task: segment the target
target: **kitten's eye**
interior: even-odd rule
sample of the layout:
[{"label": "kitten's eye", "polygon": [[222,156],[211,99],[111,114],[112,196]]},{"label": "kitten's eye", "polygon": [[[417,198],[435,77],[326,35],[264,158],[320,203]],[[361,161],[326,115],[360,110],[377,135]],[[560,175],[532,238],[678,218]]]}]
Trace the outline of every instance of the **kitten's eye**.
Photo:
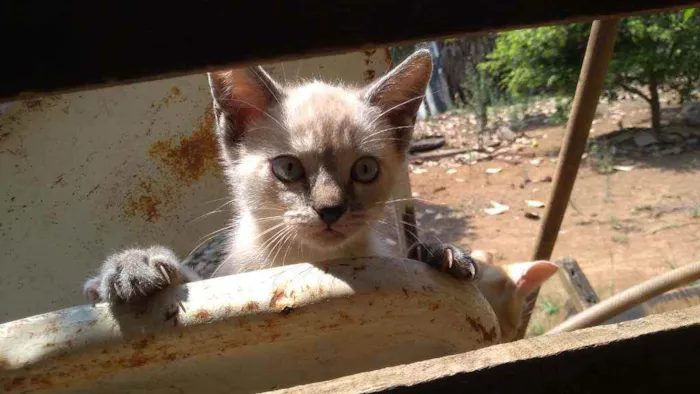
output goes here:
[{"label": "kitten's eye", "polygon": [[272,171],[279,180],[283,182],[293,182],[298,181],[304,177],[305,172],[300,160],[292,156],[280,156],[272,160]]},{"label": "kitten's eye", "polygon": [[353,180],[363,183],[369,183],[375,180],[379,173],[379,164],[377,160],[372,157],[367,156],[361,158],[357,160],[353,166],[351,174]]}]

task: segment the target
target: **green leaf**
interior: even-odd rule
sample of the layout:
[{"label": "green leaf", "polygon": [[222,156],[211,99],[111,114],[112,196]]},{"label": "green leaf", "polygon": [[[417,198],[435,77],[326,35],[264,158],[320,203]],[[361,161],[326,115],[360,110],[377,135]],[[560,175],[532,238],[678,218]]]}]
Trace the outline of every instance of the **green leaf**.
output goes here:
[{"label": "green leaf", "polygon": [[683,14],[683,23],[686,23],[693,15],[696,9],[694,8],[690,8],[692,9],[686,9]]}]

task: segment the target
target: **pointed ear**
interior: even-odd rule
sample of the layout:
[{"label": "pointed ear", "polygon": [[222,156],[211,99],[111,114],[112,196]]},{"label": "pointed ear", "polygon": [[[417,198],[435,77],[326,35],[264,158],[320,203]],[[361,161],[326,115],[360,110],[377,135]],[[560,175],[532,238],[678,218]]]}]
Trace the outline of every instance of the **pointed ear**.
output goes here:
[{"label": "pointed ear", "polygon": [[208,74],[211,91],[214,101],[214,109],[217,120],[217,131],[226,143],[230,145],[237,143],[246,130],[253,122],[266,115],[270,107],[281,100],[283,93],[281,86],[270,77],[260,66],[240,69],[233,69],[224,71],[212,72]]},{"label": "pointed ear", "polygon": [[557,272],[559,266],[548,261],[536,261],[511,264],[503,267],[506,273],[516,286],[516,294],[521,297],[526,297],[537,289],[548,279]]},{"label": "pointed ear", "polygon": [[365,100],[382,111],[385,119],[393,126],[404,127],[403,129],[398,129],[401,137],[410,139],[413,125],[419,108],[423,100],[424,94],[431,77],[433,64],[430,52],[424,49],[414,53],[387,74],[364,89],[363,94]]}]

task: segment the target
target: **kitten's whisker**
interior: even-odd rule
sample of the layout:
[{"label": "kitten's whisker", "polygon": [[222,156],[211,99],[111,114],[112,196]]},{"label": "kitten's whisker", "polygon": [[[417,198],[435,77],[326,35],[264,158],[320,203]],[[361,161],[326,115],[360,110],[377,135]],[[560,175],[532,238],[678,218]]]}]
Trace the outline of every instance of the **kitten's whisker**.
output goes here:
[{"label": "kitten's whisker", "polygon": [[388,113],[400,107],[413,101],[420,100],[418,99],[422,100],[425,98],[425,95],[414,97],[394,106],[382,112],[373,119],[368,126],[369,127],[373,126],[375,122]]},{"label": "kitten's whisker", "polygon": [[363,138],[359,144],[363,144],[365,141],[382,133],[400,129],[412,128],[414,126],[398,126],[396,127],[392,127],[373,132],[367,136],[363,137]]},{"label": "kitten's whisker", "polygon": [[250,107],[260,112],[276,123],[278,125],[284,130],[288,129],[277,119],[266,111],[263,110],[243,100],[233,99],[226,99],[223,101],[233,101],[248,105]]},{"label": "kitten's whisker", "polygon": [[192,250],[188,256],[192,253],[202,245],[215,236],[219,233],[229,230],[235,227],[233,226],[235,225],[228,225],[230,226],[225,226],[221,228],[211,232],[202,237],[198,239],[199,244]]},{"label": "kitten's whisker", "polygon": [[293,232],[293,236],[289,242],[288,243],[287,249],[283,257],[281,266],[282,265],[285,265],[286,259],[294,243],[295,243],[298,232]]},{"label": "kitten's whisker", "polygon": [[287,235],[278,243],[277,248],[276,246],[277,251],[271,261],[270,260],[271,264],[275,262],[277,258],[277,257],[286,244],[294,235],[293,229],[290,226],[290,231],[288,231]]},{"label": "kitten's whisker", "polygon": [[410,197],[406,198],[402,198],[377,202],[374,204],[387,204],[399,202],[410,201],[415,201],[422,202],[427,204],[431,204],[435,205],[448,207],[448,204],[441,203],[429,200],[427,200],[415,197]]},{"label": "kitten's whisker", "polygon": [[291,229],[290,227],[286,227],[281,230],[272,237],[266,241],[263,245],[260,246],[260,251],[262,254],[265,250],[269,250],[266,256],[262,261],[265,262],[269,262],[269,264],[272,264],[269,259],[273,251],[275,251],[275,248],[278,244],[280,239],[286,236]]}]

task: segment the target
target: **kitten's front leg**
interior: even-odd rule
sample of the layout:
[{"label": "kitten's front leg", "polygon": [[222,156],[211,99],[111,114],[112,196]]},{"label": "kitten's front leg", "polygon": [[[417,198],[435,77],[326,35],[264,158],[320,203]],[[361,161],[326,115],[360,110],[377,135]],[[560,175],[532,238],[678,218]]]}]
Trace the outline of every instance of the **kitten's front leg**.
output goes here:
[{"label": "kitten's front leg", "polygon": [[147,297],[164,288],[201,279],[195,272],[179,263],[179,259],[170,249],[160,246],[154,246],[144,249],[129,249],[109,256],[103,264],[98,275],[86,281],[84,285],[84,293],[91,302],[105,301],[121,303],[130,303]]},{"label": "kitten's front leg", "polygon": [[409,249],[408,257],[415,260],[421,261],[454,277],[459,279],[472,280],[477,278],[478,274],[478,264],[470,255],[467,251],[455,246],[436,242],[422,242],[415,245]]}]

